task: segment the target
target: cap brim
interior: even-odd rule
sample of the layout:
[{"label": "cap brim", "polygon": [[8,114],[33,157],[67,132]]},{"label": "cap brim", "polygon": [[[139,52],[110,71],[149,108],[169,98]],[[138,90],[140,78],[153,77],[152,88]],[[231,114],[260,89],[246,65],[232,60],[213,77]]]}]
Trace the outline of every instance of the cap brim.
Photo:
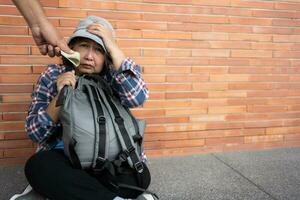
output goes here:
[{"label": "cap brim", "polygon": [[103,47],[103,48],[106,52],[106,49],[104,43],[101,38],[97,36],[86,31],[86,29],[81,29],[79,30],[78,30],[69,38],[68,43],[70,43],[70,41],[77,37],[81,37],[93,40],[94,41]]}]

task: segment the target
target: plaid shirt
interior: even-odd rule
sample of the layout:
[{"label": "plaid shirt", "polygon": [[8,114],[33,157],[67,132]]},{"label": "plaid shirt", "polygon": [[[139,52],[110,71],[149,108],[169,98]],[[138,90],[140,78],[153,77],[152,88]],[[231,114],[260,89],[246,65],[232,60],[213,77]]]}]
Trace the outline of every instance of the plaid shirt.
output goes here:
[{"label": "plaid shirt", "polygon": [[[32,99],[26,120],[26,129],[29,136],[33,141],[38,143],[40,151],[55,148],[63,148],[63,144],[62,140],[56,137],[50,137],[61,128],[61,123],[54,123],[46,111],[49,104],[58,93],[56,84],[58,76],[65,72],[66,72],[66,67],[61,65],[49,65],[45,72],[42,73],[32,94]],[[119,95],[122,104],[130,108],[140,106],[148,97],[148,90],[146,87],[145,83],[141,77],[141,71],[140,66],[135,64],[130,58],[126,58],[122,63],[120,69],[117,71],[111,70],[105,75],[105,79],[110,83],[112,87]]]}]

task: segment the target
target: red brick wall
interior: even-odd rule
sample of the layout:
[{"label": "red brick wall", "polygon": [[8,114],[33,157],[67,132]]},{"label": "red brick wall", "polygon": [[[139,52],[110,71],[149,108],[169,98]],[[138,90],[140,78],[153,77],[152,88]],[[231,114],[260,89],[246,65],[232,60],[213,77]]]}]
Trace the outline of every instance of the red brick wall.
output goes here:
[{"label": "red brick wall", "polygon": [[[143,66],[144,77],[151,92],[150,98],[142,108],[133,110],[135,115],[146,119],[148,123],[145,140],[146,151],[150,156],[173,155],[195,153],[231,151],[299,146],[300,142],[300,73],[300,35],[300,4],[299,0],[274,1],[246,0],[126,0],[114,1],[67,0],[42,0],[47,15],[51,21],[66,37],[70,35],[80,18],[90,15],[98,15],[109,19],[115,28],[118,43],[126,53]],[[30,35],[28,27],[10,0],[0,0],[0,164],[23,163],[26,158],[33,153],[35,148],[24,132],[24,121],[30,100],[30,94],[37,78],[47,63],[58,62],[58,59],[53,59],[40,55]]]}]

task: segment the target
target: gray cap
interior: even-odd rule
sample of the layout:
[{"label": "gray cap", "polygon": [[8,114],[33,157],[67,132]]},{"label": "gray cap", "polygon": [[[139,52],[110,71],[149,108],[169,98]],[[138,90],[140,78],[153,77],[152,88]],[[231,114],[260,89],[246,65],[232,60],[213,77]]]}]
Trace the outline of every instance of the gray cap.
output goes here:
[{"label": "gray cap", "polygon": [[99,22],[107,27],[113,31],[115,31],[114,30],[111,24],[105,19],[100,17],[94,16],[89,16],[84,19],[80,20],[80,22],[71,36],[68,41],[69,44],[70,42],[70,41],[77,37],[82,37],[90,39],[101,45],[104,49],[106,51],[107,51],[105,47],[104,43],[101,37],[99,37],[87,31],[87,27],[91,24],[97,22]]}]

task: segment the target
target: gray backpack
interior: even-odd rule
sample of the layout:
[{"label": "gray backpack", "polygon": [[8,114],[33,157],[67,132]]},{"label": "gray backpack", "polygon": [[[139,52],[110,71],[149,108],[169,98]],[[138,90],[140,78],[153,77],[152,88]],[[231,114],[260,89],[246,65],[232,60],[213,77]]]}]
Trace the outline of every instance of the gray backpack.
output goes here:
[{"label": "gray backpack", "polygon": [[107,83],[99,76],[83,76],[77,77],[76,90],[71,87],[65,87],[59,96],[58,103],[61,107],[59,115],[59,118],[63,128],[64,153],[69,157],[74,167],[88,169],[102,170],[109,163],[118,166],[124,162],[128,163],[130,167],[140,173],[144,170],[145,166],[141,159],[141,154],[143,150],[142,143],[145,125],[144,121],[135,119],[129,110],[121,104],[119,99],[115,96]]}]

